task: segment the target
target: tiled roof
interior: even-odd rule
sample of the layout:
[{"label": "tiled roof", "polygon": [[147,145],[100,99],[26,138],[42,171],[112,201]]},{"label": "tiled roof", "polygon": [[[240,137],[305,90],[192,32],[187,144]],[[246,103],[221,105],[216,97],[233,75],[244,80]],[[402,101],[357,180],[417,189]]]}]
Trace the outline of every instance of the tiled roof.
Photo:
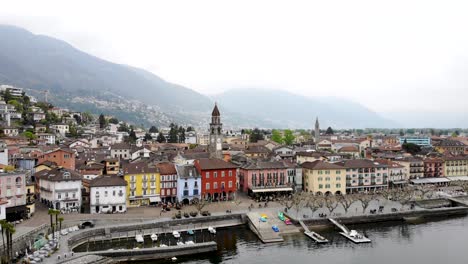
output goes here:
[{"label": "tiled roof", "polygon": [[286,167],[283,162],[269,162],[259,161],[257,162],[252,162],[245,165],[241,167],[242,169],[251,170],[271,169],[286,169]]},{"label": "tiled roof", "polygon": [[115,186],[125,186],[128,184],[127,183],[121,176],[113,175],[101,175],[90,181],[90,184],[89,182],[90,187],[96,187]]},{"label": "tiled roof", "polygon": [[206,159],[200,159],[196,161],[199,165],[202,170],[206,170],[223,169],[233,169],[238,167],[233,164],[220,159],[210,159],[204,158]]},{"label": "tiled roof", "polygon": [[317,161],[309,162],[305,162],[301,165],[303,168],[317,170],[326,170],[341,169],[345,169],[345,168],[339,165],[331,163],[325,162],[318,160]]},{"label": "tiled roof", "polygon": [[123,164],[123,170],[124,174],[132,174],[151,173],[157,173],[158,171],[158,169],[153,165],[149,164],[146,162],[137,162],[133,163]]},{"label": "tiled roof", "polygon": [[76,172],[67,169],[59,168],[61,169],[55,168],[54,168],[50,170],[44,170],[37,172],[34,176],[39,179],[43,180],[52,181],[73,181],[82,180],[82,175]]},{"label": "tiled roof", "polygon": [[178,176],[182,178],[197,177],[197,178],[201,177],[194,165],[177,165],[176,168]]},{"label": "tiled roof", "polygon": [[160,162],[162,163],[157,163],[156,166],[158,168],[161,175],[173,175],[177,174],[177,172],[174,164],[169,162]]},{"label": "tiled roof", "polygon": [[118,143],[111,145],[111,149],[131,149],[131,146],[129,144],[122,142],[124,143]]},{"label": "tiled roof", "polygon": [[387,167],[387,165],[379,163],[378,162],[366,159],[357,159],[355,160],[347,160],[339,162],[337,164],[347,168],[370,168]]}]

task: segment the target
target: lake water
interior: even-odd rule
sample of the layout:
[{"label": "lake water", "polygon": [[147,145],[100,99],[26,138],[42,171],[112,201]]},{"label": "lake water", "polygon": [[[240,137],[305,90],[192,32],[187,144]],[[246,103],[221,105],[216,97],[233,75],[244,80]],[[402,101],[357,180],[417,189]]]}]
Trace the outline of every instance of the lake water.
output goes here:
[{"label": "lake water", "polygon": [[[373,241],[368,244],[355,244],[347,240],[332,229],[319,232],[332,241],[328,244],[318,245],[302,234],[286,235],[284,243],[264,244],[246,227],[219,229],[216,236],[218,244],[218,251],[207,254],[184,257],[178,257],[177,263],[195,264],[216,263],[279,263],[283,264],[302,263],[318,263],[337,264],[345,263],[368,264],[387,264],[406,263],[417,264],[421,263],[428,264],[464,264],[468,263],[468,217],[459,217],[416,224],[394,223],[348,226],[363,233]],[[136,264],[157,263],[175,263],[169,260],[151,261],[131,262]]]}]

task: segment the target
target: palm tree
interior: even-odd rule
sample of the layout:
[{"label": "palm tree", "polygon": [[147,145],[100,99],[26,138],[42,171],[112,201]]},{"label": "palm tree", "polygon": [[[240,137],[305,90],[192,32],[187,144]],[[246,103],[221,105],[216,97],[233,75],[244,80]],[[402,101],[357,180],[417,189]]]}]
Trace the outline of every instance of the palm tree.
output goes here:
[{"label": "palm tree", "polygon": [[59,217],[58,219],[59,223],[59,229],[62,230],[62,223],[64,220],[64,218],[63,217]]},{"label": "palm tree", "polygon": [[[4,220],[0,220],[1,233],[2,237],[3,249],[3,253],[6,254],[7,252],[7,250],[5,242],[5,235],[8,222],[7,221],[3,219]],[[2,264],[5,260],[4,257],[6,256],[2,256],[1,262]]]},{"label": "palm tree", "polygon": [[50,223],[52,235],[52,238],[55,239],[55,235],[53,221],[53,215],[54,215],[56,210],[54,209],[50,209],[48,210],[48,214],[50,217]]},{"label": "palm tree", "polygon": [[14,255],[13,254],[13,235],[16,231],[13,225],[14,224],[9,223],[8,226],[9,240],[10,256],[9,260],[11,264],[11,261]]}]

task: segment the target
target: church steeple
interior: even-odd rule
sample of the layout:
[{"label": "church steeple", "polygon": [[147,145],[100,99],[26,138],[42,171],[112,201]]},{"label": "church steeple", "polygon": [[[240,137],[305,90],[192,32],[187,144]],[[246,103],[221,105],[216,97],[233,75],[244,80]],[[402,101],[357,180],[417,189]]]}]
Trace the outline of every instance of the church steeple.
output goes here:
[{"label": "church steeple", "polygon": [[210,158],[216,158],[221,159],[223,158],[222,151],[222,143],[223,139],[222,130],[222,125],[220,117],[220,113],[216,103],[215,104],[214,108],[212,112],[212,117],[210,125],[210,133],[209,135],[210,139],[209,146],[209,150]]},{"label": "church steeple", "polygon": [[217,104],[216,102],[213,110],[212,113],[212,122],[210,123],[215,124],[220,124],[220,114],[219,110],[217,106]]},{"label": "church steeple", "polygon": [[316,150],[320,139],[320,130],[318,116],[316,119],[315,125],[314,142],[316,146]]}]

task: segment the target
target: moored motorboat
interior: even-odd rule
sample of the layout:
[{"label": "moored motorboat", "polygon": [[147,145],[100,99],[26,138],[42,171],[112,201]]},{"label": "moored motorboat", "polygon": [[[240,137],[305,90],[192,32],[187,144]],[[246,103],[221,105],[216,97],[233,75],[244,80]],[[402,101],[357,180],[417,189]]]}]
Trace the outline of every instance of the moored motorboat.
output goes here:
[{"label": "moored motorboat", "polygon": [[210,226],[208,227],[208,231],[212,234],[216,234],[216,229]]},{"label": "moored motorboat", "polygon": [[141,243],[145,242],[144,241],[144,239],[142,235],[140,234],[136,235],[135,238],[136,242]]},{"label": "moored motorboat", "polygon": [[157,241],[158,237],[156,234],[152,234],[151,237],[151,239],[153,242]]},{"label": "moored motorboat", "polygon": [[180,233],[177,231],[173,231],[173,233],[172,233],[175,238],[180,238]]}]

